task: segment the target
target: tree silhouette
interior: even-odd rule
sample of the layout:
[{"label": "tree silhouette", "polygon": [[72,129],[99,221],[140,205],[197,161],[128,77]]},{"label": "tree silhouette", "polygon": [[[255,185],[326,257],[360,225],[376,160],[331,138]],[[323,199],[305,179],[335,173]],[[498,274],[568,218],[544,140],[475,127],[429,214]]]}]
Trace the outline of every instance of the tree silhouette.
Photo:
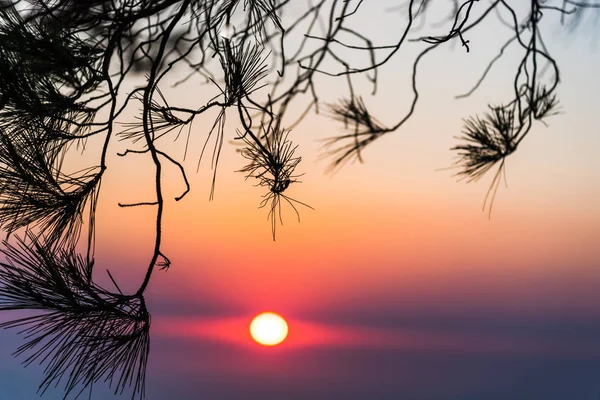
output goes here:
[{"label": "tree silhouette", "polygon": [[[150,316],[143,295],[156,268],[169,269],[170,262],[161,249],[164,198],[163,165],[174,164],[185,178],[186,190],[174,199],[182,200],[190,189],[184,165],[161,149],[161,139],[189,140],[193,121],[210,110],[218,112],[202,151],[202,157],[212,136],[215,141],[212,157],[214,169],[212,196],[221,146],[226,139],[236,142],[248,164],[240,172],[266,191],[259,207],[267,207],[273,238],[284,207],[290,206],[299,217],[299,208],[309,206],[284,194],[290,186],[298,182],[300,160],[288,133],[311,111],[321,111],[347,126],[347,133],[325,139],[325,155],[331,158],[331,169],[361,158],[363,149],[384,135],[399,131],[415,110],[419,99],[417,75],[423,58],[448,43],[459,43],[465,52],[477,52],[468,37],[498,18],[505,26],[506,41],[465,97],[475,92],[508,47],[516,47],[523,57],[514,73],[514,96],[489,106],[487,113],[467,118],[455,150],[457,175],[472,182],[495,170],[486,201],[490,209],[508,158],[533,128],[558,111],[559,66],[546,47],[541,20],[556,15],[567,31],[576,30],[587,14],[600,8],[596,1],[548,0],[455,0],[447,2],[448,18],[433,27],[425,24],[434,0],[405,0],[388,3],[407,20],[400,35],[383,44],[375,43],[356,27],[364,9],[377,5],[359,0],[314,0],[294,16],[287,15],[293,0],[1,0],[0,5],[0,226],[8,233],[2,251],[6,259],[0,263],[0,310],[35,310],[36,314],[1,324],[6,328],[19,328],[26,341],[16,352],[28,364],[39,362],[46,368],[40,391],[62,383],[66,398],[76,397],[99,381],[108,381],[117,394],[131,389],[133,398],[142,398],[149,347]],[[119,155],[149,154],[155,167],[155,197],[120,207],[152,207],[157,211],[154,249],[142,285],[132,294],[123,293],[109,271],[116,293],[93,282],[95,213],[110,142],[121,139],[132,147]],[[377,93],[380,67],[399,54],[410,40],[425,44],[412,66],[412,101],[408,110],[390,125],[379,121],[368,108],[363,95],[354,92],[353,79],[358,76],[368,79]],[[204,80],[203,90],[215,96],[192,109],[171,104],[159,87],[180,85],[193,79]],[[67,152],[84,151],[87,139],[96,135],[104,140],[100,157],[82,171],[71,172],[63,165]],[[340,77],[347,82],[348,94],[335,104],[321,104],[317,76]],[[301,98],[309,98],[309,105],[297,120],[289,121],[287,110]],[[137,104],[142,109],[135,121],[119,121],[124,111]],[[301,29],[301,43],[292,52],[286,39]],[[126,92],[124,82],[144,75],[144,84]],[[347,59],[348,51],[364,56],[365,64],[357,66]],[[233,135],[226,115],[234,115],[237,129]],[[441,35],[420,35],[426,29],[443,30]]]}]

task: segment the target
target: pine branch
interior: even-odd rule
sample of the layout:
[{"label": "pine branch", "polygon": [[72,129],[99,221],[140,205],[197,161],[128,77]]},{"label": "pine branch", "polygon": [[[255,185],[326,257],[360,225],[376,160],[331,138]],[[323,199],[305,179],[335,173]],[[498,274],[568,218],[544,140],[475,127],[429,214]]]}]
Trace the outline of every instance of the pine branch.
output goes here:
[{"label": "pine branch", "polygon": [[19,240],[15,246],[5,242],[2,252],[6,257],[6,261],[0,263],[0,310],[36,310],[39,314],[14,320],[0,324],[1,328],[17,328],[26,341],[15,351],[16,356],[23,357],[25,366],[37,362],[43,365],[45,377],[38,390],[43,394],[49,387],[62,384],[65,391],[65,399],[78,396],[81,392],[95,383],[106,380],[114,389],[115,394],[123,393],[128,387],[133,390],[133,397],[143,398],[144,392],[145,372],[148,356],[150,319],[143,296],[131,298],[108,292],[91,281],[91,270],[93,262],[88,262],[73,249],[51,249],[38,237],[29,233],[26,240]]}]

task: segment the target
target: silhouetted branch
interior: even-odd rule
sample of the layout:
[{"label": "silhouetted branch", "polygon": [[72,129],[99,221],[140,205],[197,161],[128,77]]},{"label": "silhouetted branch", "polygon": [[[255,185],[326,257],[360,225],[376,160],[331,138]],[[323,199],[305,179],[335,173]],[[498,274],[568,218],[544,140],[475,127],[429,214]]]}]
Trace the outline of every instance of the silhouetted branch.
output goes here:
[{"label": "silhouetted branch", "polygon": [[[223,143],[234,131],[228,113],[241,128],[233,138],[244,144],[241,154],[249,163],[240,171],[266,190],[259,207],[266,207],[274,239],[278,219],[282,223],[282,203],[288,203],[299,217],[297,205],[309,206],[286,195],[291,185],[299,182],[295,171],[301,160],[282,125],[293,129],[313,110],[319,114],[325,93],[319,78],[344,78],[348,89],[337,103],[325,105],[326,115],[344,124],[345,133],[325,139],[325,150],[334,168],[356,159],[363,161],[363,150],[382,136],[398,131],[413,116],[420,99],[419,88],[422,60],[445,45],[458,42],[473,54],[484,42],[474,43],[477,27],[482,30],[499,20],[505,40],[466,96],[481,88],[491,69],[510,49],[523,57],[510,76],[514,93],[482,115],[466,118],[459,144],[452,148],[458,155],[459,178],[475,182],[496,167],[484,204],[490,211],[509,157],[538,122],[558,113],[559,65],[545,44],[543,22],[553,14],[571,31],[582,25],[586,14],[600,15],[598,1],[550,0],[507,1],[451,0],[445,20],[428,23],[433,0],[405,0],[392,9],[407,17],[399,32],[377,41],[368,34],[362,17],[366,7],[377,7],[380,3],[357,0],[314,0],[299,10],[297,0],[160,0],[154,1],[58,0],[4,0],[0,2],[0,226],[12,239],[17,231],[27,231],[26,239],[4,244],[7,261],[0,264],[0,309],[39,310],[42,314],[4,324],[8,327],[23,327],[27,342],[17,353],[29,353],[28,362],[41,361],[47,368],[41,391],[63,381],[67,397],[104,379],[114,383],[118,393],[129,387],[141,398],[148,351],[150,318],[143,297],[155,268],[167,270],[172,263],[162,252],[164,160],[178,167],[186,188],[174,199],[179,202],[191,189],[184,165],[162,148],[163,139],[179,140],[186,129],[185,160],[195,119],[217,110],[198,159],[198,168],[210,140],[214,140],[210,199],[214,198],[217,169]],[[156,206],[154,247],[142,284],[131,294],[124,294],[108,270],[117,294],[105,290],[92,281],[96,208],[102,179],[108,166],[110,144],[115,136],[140,148],[118,154],[148,154],[153,161],[156,202],[119,203],[119,207]],[[366,78],[372,96],[377,94],[382,66],[399,57],[407,42],[427,44],[412,61],[410,104],[388,124],[381,123],[367,107],[369,100],[353,88],[353,80]],[[158,88],[185,83],[208,98],[189,108],[177,105]],[[68,169],[64,161],[71,151],[86,151],[87,139],[98,135],[103,142],[100,155],[87,156],[88,164],[77,172]],[[142,107],[134,121],[120,121],[134,103]],[[300,114],[290,119],[288,112],[304,99]],[[138,79],[144,82],[129,90],[128,81]],[[85,245],[85,258],[74,250]],[[79,243],[83,232],[87,241]]]},{"label": "silhouetted branch", "polygon": [[276,227],[278,218],[283,225],[281,206],[282,198],[294,209],[299,219],[299,214],[295,204],[303,205],[310,208],[307,204],[300,202],[284,194],[291,184],[299,182],[297,178],[301,175],[295,175],[295,169],[302,159],[294,155],[296,148],[288,139],[289,132],[282,130],[274,130],[270,132],[264,132],[265,141],[264,146],[249,136],[238,133],[238,137],[243,140],[246,146],[241,152],[242,156],[251,162],[238,172],[246,174],[246,179],[253,178],[258,180],[257,186],[266,187],[268,191],[263,197],[259,208],[269,207],[268,218],[271,222],[273,240],[275,240]]},{"label": "silhouetted branch", "polygon": [[44,366],[45,378],[38,388],[43,394],[48,388],[63,383],[66,397],[78,395],[93,384],[105,380],[114,388],[115,394],[124,392],[130,386],[137,397],[142,398],[144,394],[145,371],[149,349],[150,316],[147,312],[143,296],[128,298],[110,293],[90,281],[92,265],[73,250],[61,249],[53,250],[44,245],[35,235],[27,234],[28,241],[19,240],[16,246],[5,242],[3,252],[7,260],[0,263],[0,310],[38,310],[40,314],[0,324],[4,328],[18,328],[27,341],[14,354],[24,357],[25,366],[38,361]]}]

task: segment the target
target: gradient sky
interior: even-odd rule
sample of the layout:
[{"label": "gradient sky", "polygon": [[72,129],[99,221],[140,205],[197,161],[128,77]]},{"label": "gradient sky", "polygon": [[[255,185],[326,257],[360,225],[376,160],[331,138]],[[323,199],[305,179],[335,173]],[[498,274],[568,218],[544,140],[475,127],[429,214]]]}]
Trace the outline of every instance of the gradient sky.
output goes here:
[{"label": "gradient sky", "polygon": [[[163,250],[174,263],[168,273],[155,273],[146,296],[152,319],[152,349],[148,368],[147,399],[262,399],[445,399],[597,400],[600,396],[600,168],[598,122],[600,52],[591,27],[567,38],[554,18],[546,40],[563,73],[559,93],[563,114],[550,119],[548,128],[539,123],[507,162],[508,188],[500,187],[491,219],[481,209],[491,176],[476,184],[457,183],[452,171],[439,170],[453,164],[452,148],[464,117],[485,110],[486,103],[508,101],[518,51],[509,52],[474,97],[454,101],[454,96],[468,90],[504,40],[505,31],[492,25],[469,36],[471,52],[467,54],[458,46],[447,46],[424,61],[420,74],[421,102],[413,118],[402,129],[375,142],[363,152],[365,164],[350,164],[332,176],[323,174],[328,162],[318,160],[321,139],[341,132],[341,126],[323,116],[311,115],[290,134],[302,158],[303,183],[289,189],[292,196],[316,208],[301,210],[301,223],[289,208],[273,242],[265,209],[257,210],[262,192],[237,172],[245,163],[232,145],[225,145],[219,165],[215,200],[208,202],[211,174],[208,157],[194,173],[210,118],[196,123],[186,164],[193,191],[181,202],[166,201]],[[100,273],[109,267],[123,290],[139,286],[152,251],[154,208],[120,209],[116,202],[147,201],[152,192],[152,165],[145,156],[110,157],[98,208],[97,261],[98,280],[107,281]],[[410,104],[409,68],[420,45],[411,45],[381,70],[382,80],[377,97],[370,97],[367,83],[355,82],[381,122],[394,123]],[[23,369],[10,355],[20,341],[12,330],[0,332],[0,400],[33,399],[42,375],[40,368]],[[248,337],[248,323],[256,313],[272,309],[289,319],[290,336],[283,346],[261,348]],[[376,42],[384,42],[399,15],[374,7],[367,19],[382,21],[367,30]],[[331,101],[345,94],[343,82],[322,78],[322,100]],[[165,92],[177,101],[193,105],[199,88],[192,85]],[[175,169],[167,168],[166,193],[176,197],[183,184]],[[181,159],[183,146],[166,141],[162,146]],[[44,398],[59,399],[62,391],[53,389]],[[111,153],[123,150],[127,144],[114,142]],[[96,398],[108,398],[100,387]],[[230,140],[236,126],[229,125]]]}]

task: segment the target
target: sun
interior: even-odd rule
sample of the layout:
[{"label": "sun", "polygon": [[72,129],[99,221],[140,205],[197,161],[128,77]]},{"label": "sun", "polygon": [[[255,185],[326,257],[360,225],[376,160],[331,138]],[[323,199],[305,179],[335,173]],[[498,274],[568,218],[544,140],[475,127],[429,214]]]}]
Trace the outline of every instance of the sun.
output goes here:
[{"label": "sun", "polygon": [[250,334],[255,341],[260,344],[266,346],[274,346],[280,344],[286,339],[289,330],[288,325],[284,318],[277,314],[272,312],[264,312],[257,315],[252,321],[249,328]]}]

